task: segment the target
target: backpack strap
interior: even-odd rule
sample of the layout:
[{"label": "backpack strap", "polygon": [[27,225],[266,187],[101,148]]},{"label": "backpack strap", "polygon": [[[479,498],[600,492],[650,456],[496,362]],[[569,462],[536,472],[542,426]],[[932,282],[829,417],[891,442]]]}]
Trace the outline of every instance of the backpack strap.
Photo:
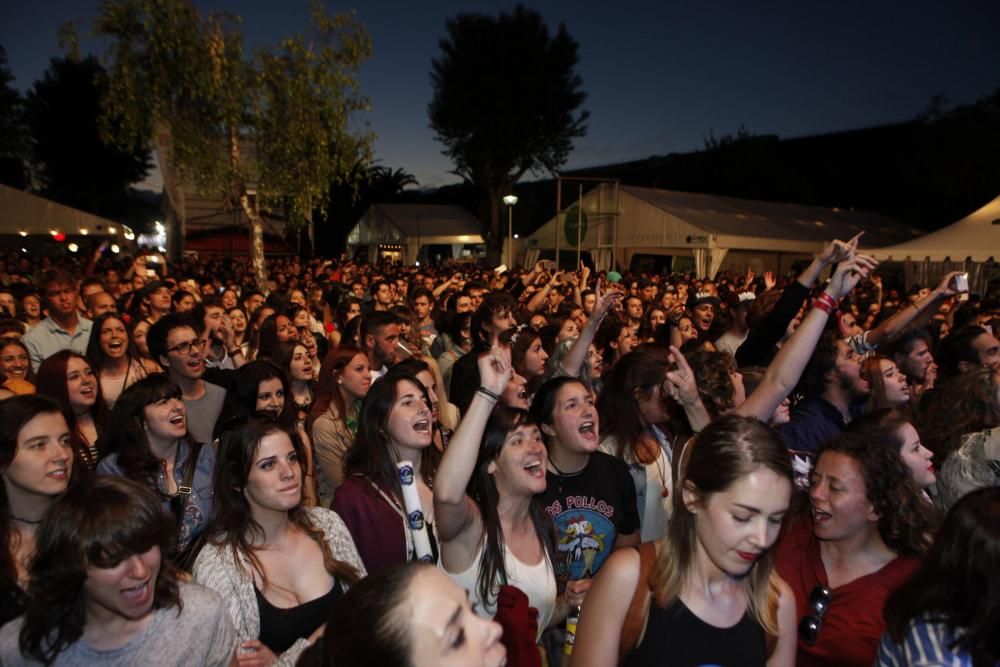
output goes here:
[{"label": "backpack strap", "polygon": [[635,648],[642,639],[645,632],[648,619],[648,614],[652,598],[651,583],[651,577],[656,561],[656,542],[645,542],[636,547],[640,559],[639,576],[622,629],[619,645],[619,664],[625,656]]}]

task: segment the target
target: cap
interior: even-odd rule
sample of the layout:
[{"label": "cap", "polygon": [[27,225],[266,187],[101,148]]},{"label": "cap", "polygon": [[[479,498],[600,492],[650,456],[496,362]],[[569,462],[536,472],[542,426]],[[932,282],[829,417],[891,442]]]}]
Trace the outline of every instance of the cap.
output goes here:
[{"label": "cap", "polygon": [[619,272],[615,271],[609,271],[606,275],[608,281],[612,283],[617,283],[622,280],[622,276]]},{"label": "cap", "polygon": [[699,292],[695,294],[693,306],[694,307],[705,304],[710,304],[717,307],[721,302],[718,296],[710,292]]},{"label": "cap", "polygon": [[732,310],[740,307],[749,307],[756,299],[756,294],[751,291],[737,293],[735,292],[730,292],[727,297],[727,303]]}]

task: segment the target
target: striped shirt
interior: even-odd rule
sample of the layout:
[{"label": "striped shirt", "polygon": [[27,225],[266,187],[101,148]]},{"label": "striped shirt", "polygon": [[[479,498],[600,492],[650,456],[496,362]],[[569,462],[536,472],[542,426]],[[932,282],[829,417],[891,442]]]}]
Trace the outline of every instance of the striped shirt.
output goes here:
[{"label": "striped shirt", "polygon": [[946,624],[931,619],[929,614],[925,613],[909,622],[901,644],[896,644],[886,632],[883,636],[878,651],[876,663],[877,667],[973,667],[972,658],[965,650],[951,648],[955,637]]}]

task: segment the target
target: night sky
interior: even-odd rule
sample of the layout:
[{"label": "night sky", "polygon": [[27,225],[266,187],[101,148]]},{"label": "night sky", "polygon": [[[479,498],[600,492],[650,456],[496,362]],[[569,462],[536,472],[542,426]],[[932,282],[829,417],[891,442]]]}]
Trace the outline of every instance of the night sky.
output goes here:
[{"label": "night sky", "polygon": [[[962,2],[712,2],[563,2],[526,3],[541,11],[552,28],[562,21],[580,45],[580,66],[591,117],[588,135],[577,142],[567,167],[593,166],[702,147],[705,135],[734,133],[743,125],[749,131],[790,137],[908,120],[925,109],[932,95],[944,94],[952,104],[970,103],[1000,87],[1000,2],[989,0]],[[455,182],[450,163],[428,128],[426,109],[431,96],[429,72],[446,19],[464,10],[494,14],[513,7],[513,2],[367,1],[356,4],[359,19],[368,27],[374,43],[374,58],[361,69],[362,86],[375,108],[366,118],[377,135],[376,156],[386,167],[402,167],[416,175],[423,187]],[[96,12],[97,0],[0,0],[0,44],[6,48],[16,84],[23,92],[42,74],[50,58],[59,54],[55,32],[62,21],[76,20],[85,34]],[[230,0],[196,3],[202,12],[226,9],[242,15],[247,47],[269,43],[307,27],[308,0]],[[326,1],[329,10],[350,9],[350,4]],[[97,49],[94,41],[82,41],[84,51]]]}]

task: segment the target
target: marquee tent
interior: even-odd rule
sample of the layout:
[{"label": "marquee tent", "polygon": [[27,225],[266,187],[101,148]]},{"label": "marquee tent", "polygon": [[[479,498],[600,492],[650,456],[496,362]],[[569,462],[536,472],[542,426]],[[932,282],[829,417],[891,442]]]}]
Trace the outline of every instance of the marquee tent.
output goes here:
[{"label": "marquee tent", "polygon": [[636,255],[682,257],[693,259],[694,269],[699,276],[713,276],[721,269],[745,270],[748,265],[759,271],[765,270],[787,271],[793,262],[810,257],[833,238],[848,239],[863,230],[872,244],[901,242],[915,238],[920,232],[886,217],[870,212],[827,208],[628,186],[614,186],[603,184],[586,193],[582,200],[582,217],[576,214],[577,203],[543,225],[526,240],[528,265],[543,252],[555,249],[557,221],[563,232],[557,243],[562,253],[576,253],[576,234],[580,236],[580,251],[590,252],[599,270],[628,267]]},{"label": "marquee tent", "polygon": [[866,249],[872,243],[865,238],[865,250],[880,260],[902,262],[904,266],[907,285],[916,284],[929,285],[939,280],[941,276],[950,271],[961,270],[969,273],[969,282],[971,291],[981,291],[986,285],[990,265],[995,266],[1000,257],[1000,195],[987,204],[951,225],[913,240],[891,246]]},{"label": "marquee tent", "polygon": [[50,235],[53,231],[70,236],[114,236],[124,227],[115,222],[50,200],[15,188],[0,184],[0,234]]},{"label": "marquee tent", "polygon": [[346,242],[352,258],[363,250],[372,262],[387,257],[395,261],[410,264],[420,259],[421,248],[432,245],[447,246],[452,257],[457,259],[470,251],[464,246],[483,244],[479,221],[470,213],[459,206],[420,204],[372,204],[349,232]]}]

